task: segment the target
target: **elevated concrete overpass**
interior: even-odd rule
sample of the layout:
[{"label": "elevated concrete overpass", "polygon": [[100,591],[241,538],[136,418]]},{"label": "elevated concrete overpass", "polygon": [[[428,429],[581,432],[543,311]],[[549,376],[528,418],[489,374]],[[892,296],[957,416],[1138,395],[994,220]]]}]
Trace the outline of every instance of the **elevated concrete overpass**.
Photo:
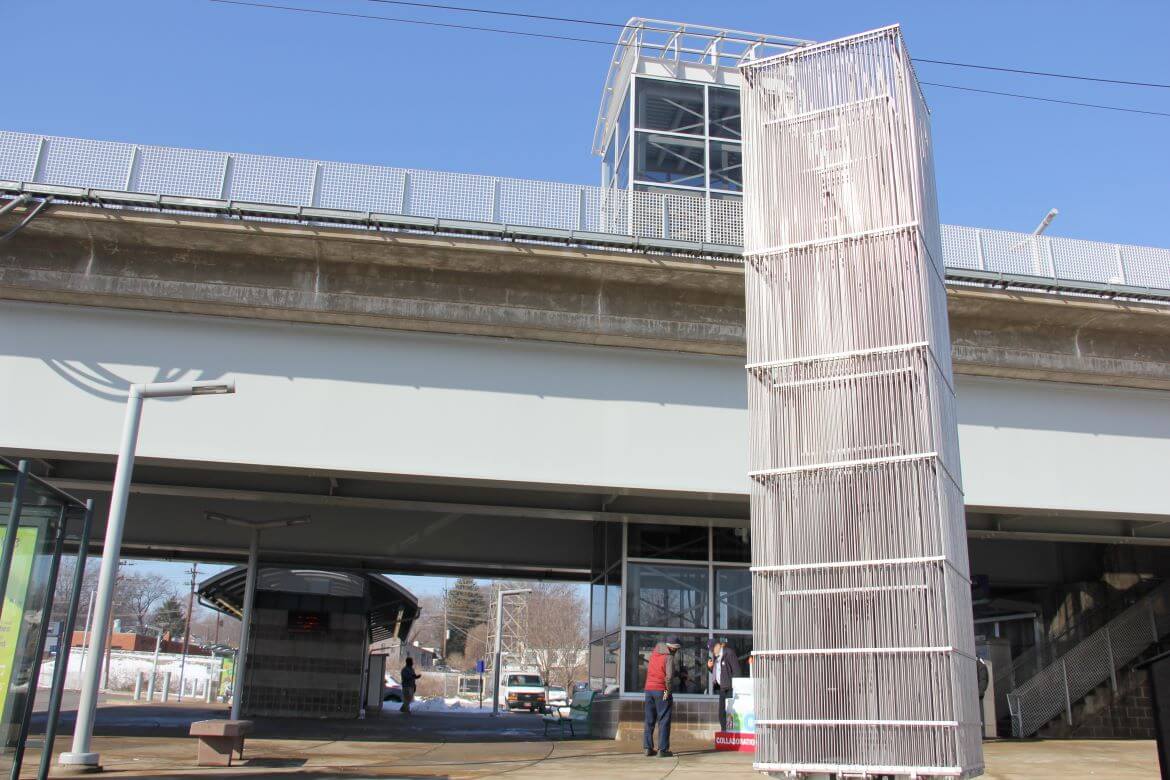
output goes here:
[{"label": "elevated concrete overpass", "polygon": [[[236,397],[148,403],[125,543],[129,554],[239,560],[248,544],[243,532],[203,521],[204,510],[261,515],[313,512],[313,526],[275,533],[265,547],[283,561],[387,570],[584,579],[589,575],[593,521],[745,526],[748,517],[742,271],[733,263],[632,251],[258,221],[55,204],[0,247],[0,396],[6,409],[0,451],[38,456],[62,487],[105,497],[129,382],[232,377],[240,384]],[[970,533],[976,539],[1065,540],[1170,545],[1170,491],[1162,475],[1170,453],[1170,308],[1158,302],[953,283],[949,295]],[[18,208],[0,220],[3,233],[28,214]]]}]

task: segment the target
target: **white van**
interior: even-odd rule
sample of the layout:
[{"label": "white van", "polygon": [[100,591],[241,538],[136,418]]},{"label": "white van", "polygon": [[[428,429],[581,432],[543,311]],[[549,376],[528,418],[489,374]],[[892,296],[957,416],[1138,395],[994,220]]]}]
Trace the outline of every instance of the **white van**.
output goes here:
[{"label": "white van", "polygon": [[499,698],[500,705],[509,710],[525,710],[533,712],[543,712],[546,707],[546,688],[540,675],[536,673],[526,672],[504,671],[501,675],[501,680]]}]

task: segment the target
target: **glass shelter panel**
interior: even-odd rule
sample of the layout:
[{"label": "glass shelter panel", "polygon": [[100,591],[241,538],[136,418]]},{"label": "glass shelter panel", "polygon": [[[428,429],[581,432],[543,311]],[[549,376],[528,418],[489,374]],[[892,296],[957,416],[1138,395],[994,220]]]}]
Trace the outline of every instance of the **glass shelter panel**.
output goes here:
[{"label": "glass shelter panel", "polygon": [[699,135],[703,135],[705,126],[704,105],[704,88],[699,85],[643,78],[637,78],[636,83],[636,108],[637,128]]},{"label": "glass shelter panel", "polygon": [[628,569],[626,625],[659,628],[702,629],[708,626],[709,580],[707,567],[630,563]]},{"label": "glass shelter panel", "polygon": [[705,141],[647,132],[636,132],[636,149],[634,178],[640,181],[701,188],[706,187],[706,166]]},{"label": "glass shelter panel", "polygon": [[[685,694],[702,694],[707,692],[707,633],[677,635],[681,646],[675,656],[675,676],[673,684],[675,692]],[[666,632],[631,632],[626,635],[625,691],[630,692],[640,692],[644,690],[649,659],[656,645],[665,641],[670,634]]]},{"label": "glass shelter panel", "polygon": [[726,630],[752,630],[752,586],[750,569],[746,567],[716,568],[715,575],[715,628]]},{"label": "glass shelter panel", "polygon": [[621,574],[622,568],[619,564],[607,573],[604,595],[605,618],[604,623],[604,633],[609,634],[619,631],[621,626]]},{"label": "glass shelter panel", "polygon": [[[56,539],[62,517],[62,506],[56,498],[30,481],[26,486],[19,513],[19,525],[0,620],[0,754],[0,770],[10,771],[15,758],[21,730],[29,704],[28,697],[38,686],[33,677],[37,670],[45,624],[50,609],[53,586],[50,579]],[[12,510],[13,484],[0,484],[0,544],[7,534],[7,523]],[[3,478],[14,476],[9,471]]]},{"label": "glass shelter panel", "polygon": [[712,140],[710,150],[711,172],[710,186],[715,189],[737,192],[742,191],[742,149],[741,144]]},{"label": "glass shelter panel", "polygon": [[716,562],[749,563],[751,559],[750,538],[750,528],[746,527],[729,528],[717,527],[712,530],[713,538],[713,558]]},{"label": "glass shelter panel", "polygon": [[592,582],[590,589],[590,640],[600,638],[605,632],[605,604],[606,590],[603,579]]},{"label": "glass shelter panel", "polygon": [[708,87],[708,106],[709,114],[708,129],[709,135],[713,137],[735,139],[741,138],[740,106],[739,90],[714,87]]},{"label": "glass shelter panel", "polygon": [[709,557],[708,544],[709,528],[697,526],[676,526],[641,524],[629,524],[628,529],[629,537],[628,552],[629,558],[644,558],[670,560],[706,561]]}]

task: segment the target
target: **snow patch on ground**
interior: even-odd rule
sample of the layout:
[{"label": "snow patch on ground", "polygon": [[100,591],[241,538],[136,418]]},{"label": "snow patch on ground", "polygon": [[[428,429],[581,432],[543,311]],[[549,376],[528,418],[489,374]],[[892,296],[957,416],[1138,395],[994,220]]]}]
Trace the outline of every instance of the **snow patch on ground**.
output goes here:
[{"label": "snow patch on ground", "polygon": [[[441,697],[430,697],[428,698],[416,698],[411,707],[413,711],[428,712],[459,712],[466,713],[491,712],[491,699],[485,699],[481,707],[478,699],[471,700],[454,697],[447,698]],[[506,711],[501,708],[502,715]]]}]

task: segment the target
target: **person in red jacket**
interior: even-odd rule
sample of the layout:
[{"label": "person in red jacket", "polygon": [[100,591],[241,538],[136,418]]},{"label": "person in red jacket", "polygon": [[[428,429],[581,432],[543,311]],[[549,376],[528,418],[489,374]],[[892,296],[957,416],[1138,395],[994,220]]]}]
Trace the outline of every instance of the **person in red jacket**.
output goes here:
[{"label": "person in red jacket", "polygon": [[[647,756],[673,757],[670,748],[670,734],[673,703],[672,692],[675,673],[675,655],[681,645],[676,637],[671,636],[655,646],[649,661],[645,687],[645,705],[644,748]],[[655,750],[653,735],[655,725],[658,725],[658,751]]]}]

